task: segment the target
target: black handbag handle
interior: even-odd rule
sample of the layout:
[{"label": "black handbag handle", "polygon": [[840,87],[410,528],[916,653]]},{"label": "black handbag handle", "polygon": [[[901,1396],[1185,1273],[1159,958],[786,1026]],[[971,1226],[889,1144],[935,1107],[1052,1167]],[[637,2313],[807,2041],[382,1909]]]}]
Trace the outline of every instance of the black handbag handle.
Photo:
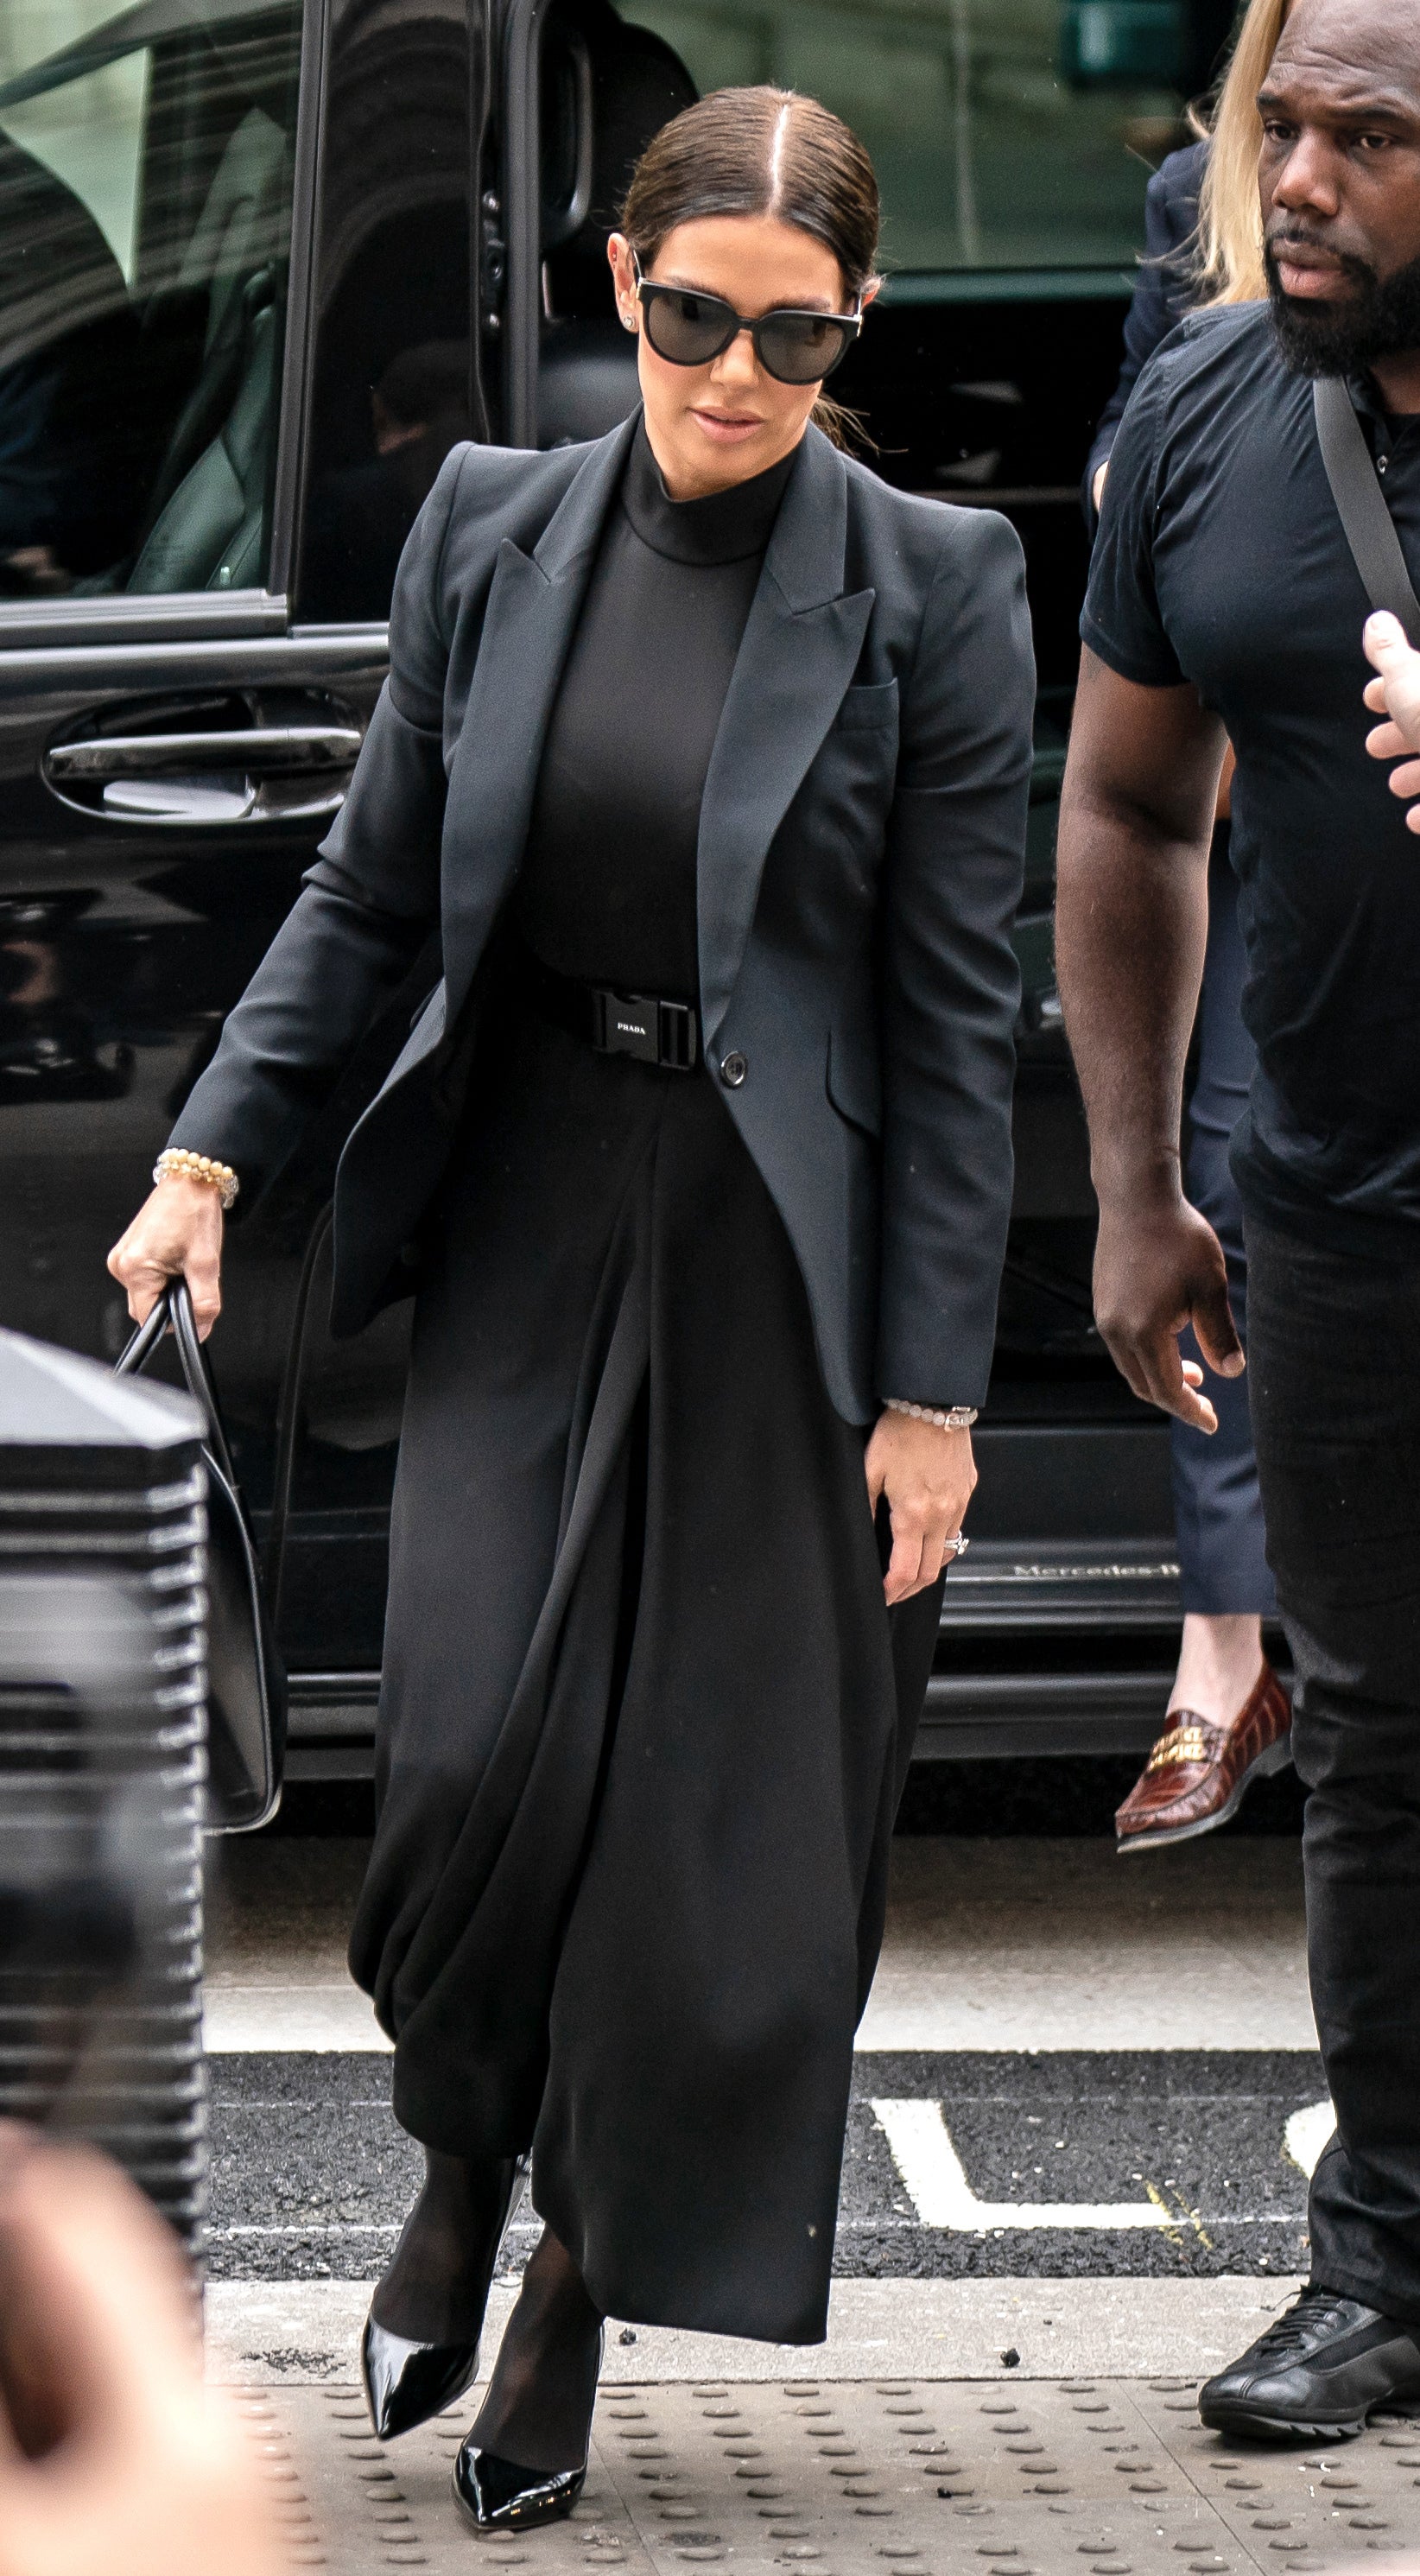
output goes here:
[{"label": "black handbag handle", "polygon": [[187,1390],[201,1409],[206,1424],[205,1441],[215,1464],[236,1498],[239,1491],[212,1373],[195,1322],[189,1290],[184,1276],[171,1279],[147,1318],[135,1330],[115,1365],[115,1375],[141,1373],[170,1329],[173,1333]]}]

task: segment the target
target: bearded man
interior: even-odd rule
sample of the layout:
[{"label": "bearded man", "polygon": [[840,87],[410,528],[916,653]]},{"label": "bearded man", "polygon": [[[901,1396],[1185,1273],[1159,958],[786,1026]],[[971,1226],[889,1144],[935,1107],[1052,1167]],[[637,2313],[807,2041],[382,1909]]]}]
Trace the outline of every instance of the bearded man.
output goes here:
[{"label": "bearded man", "polygon": [[1212,1418],[1200,1370],[1181,1361],[1177,1337],[1189,1322],[1213,1371],[1242,1370],[1219,1243],[1181,1189],[1179,1139],[1185,1063],[1204,950],[1209,832],[1225,734],[1237,751],[1232,844],[1250,964],[1244,1011],[1260,1057],[1250,1106],[1232,1140],[1250,1261],[1249,1382],[1271,1559],[1296,1670],[1294,1757],[1309,1791],[1304,1844],[1312,1995],[1338,2126],[1311,2183],[1311,2280],[1290,2312],[1200,2394],[1202,2420],[1232,2436],[1334,2438],[1361,2430],[1373,2408],[1420,2396],[1420,851],[1366,746],[1362,636],[1368,602],[1325,477],[1308,379],[1335,375],[1347,384],[1415,584],[1420,587],[1420,13],[1413,0],[1299,0],[1261,91],[1260,194],[1271,302],[1200,315],[1181,326],[1140,381],[1115,448],[1082,628],[1085,648],[1061,821],[1058,898],[1059,983],[1090,1122],[1100,1221],[1094,1293],[1102,1335],[1135,1392],[1206,1431]]}]

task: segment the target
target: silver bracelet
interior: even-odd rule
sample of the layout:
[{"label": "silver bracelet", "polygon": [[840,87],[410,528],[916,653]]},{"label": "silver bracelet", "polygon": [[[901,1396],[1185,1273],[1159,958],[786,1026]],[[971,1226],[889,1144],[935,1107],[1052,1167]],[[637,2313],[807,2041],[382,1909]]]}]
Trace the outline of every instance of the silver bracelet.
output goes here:
[{"label": "silver bracelet", "polygon": [[978,1419],[978,1407],[956,1406],[945,1409],[934,1409],[905,1399],[888,1397],[883,1399],[886,1408],[909,1418],[926,1421],[937,1427],[958,1430],[970,1429]]}]

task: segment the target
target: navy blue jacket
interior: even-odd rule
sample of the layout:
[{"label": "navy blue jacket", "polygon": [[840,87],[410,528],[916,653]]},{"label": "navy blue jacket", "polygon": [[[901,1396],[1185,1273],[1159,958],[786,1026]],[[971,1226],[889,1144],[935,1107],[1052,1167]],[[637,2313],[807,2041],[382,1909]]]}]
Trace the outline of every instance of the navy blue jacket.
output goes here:
[{"label": "navy blue jacket", "polygon": [[1136,283],[1124,327],[1125,355],[1114,391],[1098,422],[1085,474],[1086,510],[1092,530],[1096,521],[1091,496],[1096,472],[1109,458],[1131,392],[1149,358],[1191,307],[1194,295],[1191,258],[1209,144],[1204,139],[1168,155],[1150,181],[1146,194],[1146,259]]}]

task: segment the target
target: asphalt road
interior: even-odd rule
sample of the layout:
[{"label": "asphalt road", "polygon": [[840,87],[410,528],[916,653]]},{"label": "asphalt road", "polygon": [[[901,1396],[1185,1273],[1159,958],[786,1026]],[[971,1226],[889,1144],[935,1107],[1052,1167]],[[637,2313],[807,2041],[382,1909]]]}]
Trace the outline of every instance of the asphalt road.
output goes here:
[{"label": "asphalt road", "polygon": [[[902,2278],[1285,2275],[1304,2268],[1305,2175],[1286,2147],[1287,2121],[1325,2098],[1319,2060],[1309,2050],[873,2052],[856,2059],[835,2269],[846,2278]],[[214,2198],[209,2270],[216,2280],[368,2279],[380,2269],[418,2184],[418,2156],[391,2116],[389,2059],[372,2053],[253,2051],[213,2057],[210,2068]],[[534,2239],[532,2222],[512,2230],[505,2260],[516,2271]]]}]

